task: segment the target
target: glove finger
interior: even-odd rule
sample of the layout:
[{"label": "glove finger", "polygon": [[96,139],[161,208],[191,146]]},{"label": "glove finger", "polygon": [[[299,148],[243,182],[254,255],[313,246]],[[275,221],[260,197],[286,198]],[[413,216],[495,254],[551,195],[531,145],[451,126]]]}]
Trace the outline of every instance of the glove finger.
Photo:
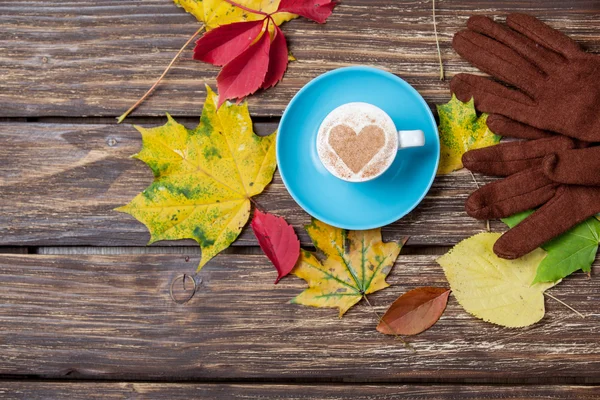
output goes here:
[{"label": "glove finger", "polygon": [[579,45],[569,37],[545,24],[536,18],[525,14],[514,13],[507,16],[507,25],[511,28],[521,33],[542,46],[566,57],[574,56],[582,52]]},{"label": "glove finger", "polygon": [[[600,193],[597,188],[563,185],[556,191],[556,195],[546,204],[515,227],[504,234],[494,245],[494,252],[500,257],[508,259],[519,258],[568,230],[572,227],[600,211]],[[591,207],[586,204],[588,197],[596,207]]]},{"label": "glove finger", "polygon": [[454,35],[452,44],[454,49],[464,58],[479,69],[505,82],[515,86],[529,94],[533,94],[536,88],[536,84],[544,79],[545,75],[533,65],[513,50],[493,39],[470,30],[464,30]]},{"label": "glove finger", "polygon": [[537,45],[530,39],[500,24],[485,16],[477,15],[469,18],[467,25],[469,29],[492,38],[516,51],[521,56],[535,65],[540,69],[545,71],[558,63],[562,63],[564,59],[555,53]]},{"label": "glove finger", "polygon": [[556,136],[552,137],[527,141],[516,141],[504,143],[484,148],[469,151],[464,154],[462,158],[463,165],[471,171],[497,176],[508,176],[533,167],[539,167],[546,156],[561,150],[573,149],[576,146],[573,140],[564,136]]},{"label": "glove finger", "polygon": [[549,131],[545,131],[514,120],[498,114],[492,114],[487,117],[486,123],[490,130],[495,133],[504,137],[509,137],[525,139],[537,139],[557,136]]},{"label": "glove finger", "polygon": [[465,102],[473,98],[475,103],[475,107],[480,111],[488,113],[500,114],[512,119],[521,121],[529,115],[532,115],[534,111],[534,102],[525,94],[516,90],[510,89],[498,83],[484,77],[475,75],[461,73],[454,76],[450,84],[451,90],[461,101]]},{"label": "glove finger", "polygon": [[535,168],[531,168],[512,175],[507,178],[488,184],[472,193],[466,201],[465,208],[469,215],[478,219],[504,218],[529,209],[534,208],[548,201],[555,195],[556,189],[559,185],[546,177],[539,166]]},{"label": "glove finger", "polygon": [[591,147],[586,149],[558,151],[545,157],[543,161],[544,173],[551,179],[559,183],[578,185],[591,185],[600,186],[600,147]]}]

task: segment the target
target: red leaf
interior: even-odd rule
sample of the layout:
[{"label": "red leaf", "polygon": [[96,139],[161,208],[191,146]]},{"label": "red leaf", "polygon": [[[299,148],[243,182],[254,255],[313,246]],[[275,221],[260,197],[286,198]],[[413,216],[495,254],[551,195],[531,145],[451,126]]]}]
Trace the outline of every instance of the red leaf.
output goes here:
[{"label": "red leaf", "polygon": [[278,283],[280,279],[289,274],[294,267],[298,259],[300,251],[300,243],[297,236],[294,231],[293,227],[288,224],[283,218],[259,211],[255,210],[254,216],[251,225],[261,248],[274,265],[278,272],[278,276],[274,284]]},{"label": "red leaf", "polygon": [[269,33],[265,32],[258,41],[249,47],[239,55],[224,66],[217,77],[217,84],[219,91],[219,95],[218,108],[226,100],[235,98],[240,99],[258,90],[264,82],[269,63],[270,37]]},{"label": "red leaf", "polygon": [[422,287],[410,291],[399,297],[390,307],[386,312],[377,327],[378,331],[385,334],[408,335],[416,335],[426,330],[436,323],[443,313],[445,309],[450,291],[449,289],[433,287]]},{"label": "red leaf", "polygon": [[279,27],[275,25],[275,35],[271,44],[269,56],[269,64],[266,76],[261,88],[266,89],[276,85],[283,77],[288,65],[288,49],[286,39],[283,33]]},{"label": "red leaf", "polygon": [[319,23],[325,23],[327,19],[331,14],[334,8],[338,4],[334,1],[330,0],[281,0],[279,7],[277,12],[288,12],[300,15]]},{"label": "red leaf", "polygon": [[264,23],[264,19],[259,21],[241,22],[223,25],[204,34],[195,44],[193,59],[210,63],[219,66],[225,65],[235,58],[248,48],[253,41],[257,38],[261,31]]}]

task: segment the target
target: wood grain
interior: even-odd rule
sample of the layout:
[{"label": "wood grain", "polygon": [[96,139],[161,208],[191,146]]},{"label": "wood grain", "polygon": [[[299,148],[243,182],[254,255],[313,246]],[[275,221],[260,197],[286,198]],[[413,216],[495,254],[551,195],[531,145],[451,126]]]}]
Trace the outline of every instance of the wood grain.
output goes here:
[{"label": "wood grain", "polygon": [[163,383],[129,383],[125,382],[111,383],[17,381],[0,382],[0,395],[7,394],[13,399],[34,400],[45,400],[49,398],[74,400],[79,399],[157,399],[186,400],[199,398],[204,399],[226,400],[249,399],[276,399],[299,400],[305,399],[340,400],[350,399],[361,400],[377,400],[416,399],[441,400],[458,398],[471,400],[496,398],[527,399],[597,399],[600,395],[600,388],[596,386],[543,386],[539,385],[523,386],[443,385],[357,385],[353,384],[337,385],[313,385],[231,384]]},{"label": "wood grain", "polygon": [[[253,380],[317,382],[429,382],[600,383],[600,314],[596,311],[600,297],[600,282],[581,273],[574,274],[549,292],[586,315],[584,320],[556,301],[548,299],[546,316],[539,324],[523,329],[507,329],[482,322],[469,315],[451,298],[446,312],[435,326],[418,336],[410,338],[414,353],[393,338],[379,334],[375,329],[377,322],[370,308],[362,301],[339,320],[334,309],[318,309],[289,304],[289,300],[305,289],[305,282],[290,276],[273,286],[276,272],[263,255],[229,255],[215,258],[202,270],[200,290],[188,305],[178,305],[170,300],[168,288],[173,277],[184,272],[193,272],[198,258],[172,255],[75,256],[3,255],[0,260],[0,374],[45,378],[143,380]],[[442,271],[435,261],[435,256],[401,255],[388,280],[393,286],[370,296],[370,301],[380,315],[401,293],[421,285],[448,286]],[[600,272],[600,265],[595,263],[594,275]]]},{"label": "wood grain", "polygon": [[[153,178],[150,169],[140,161],[128,158],[141,148],[140,134],[130,125],[47,124],[16,123],[0,125],[0,198],[0,246],[59,246],[78,245],[109,246],[144,246],[150,238],[145,226],[128,215],[112,211],[116,207],[125,204],[151,183]],[[449,175],[438,177],[428,195],[418,208],[399,221],[384,228],[385,236],[394,239],[410,235],[409,245],[452,245],[470,235],[485,230],[485,223],[469,217],[464,210],[464,200],[477,187],[467,170]],[[264,209],[283,217],[296,228],[303,244],[307,245],[311,242],[302,227],[310,221],[309,215],[302,210],[289,195],[277,174],[274,181],[256,200]],[[245,229],[235,245],[257,245],[256,241],[250,229]],[[159,243],[167,246],[195,245],[191,240]],[[272,132],[276,126],[272,124],[258,124],[257,131]],[[491,226],[498,230],[505,229],[503,224],[496,222]],[[488,182],[490,178],[478,176],[480,183]]]},{"label": "wood grain", "polygon": [[[584,320],[554,300],[547,299],[547,315],[539,324],[523,329],[507,329],[487,324],[467,314],[451,296],[447,311],[433,328],[410,340],[415,353],[374,330],[378,320],[363,301],[340,320],[335,310],[315,309],[289,304],[289,300],[305,288],[305,282],[291,276],[274,286],[275,270],[255,246],[253,235],[246,229],[232,248],[212,260],[201,272],[199,293],[187,304],[179,306],[168,297],[172,278],[195,270],[201,254],[192,241],[164,242],[153,248],[141,248],[149,238],[144,225],[112,209],[127,202],[153,180],[144,163],[127,158],[140,149],[140,136],[130,125],[114,126],[109,119],[121,114],[144,93],[199,24],[169,0],[74,0],[34,1],[0,0],[0,288],[0,397],[28,399],[67,398],[125,398],[214,399],[277,398],[369,399],[518,398],[600,399],[599,386],[563,386],[567,384],[600,384],[600,283],[577,272],[549,292],[587,316]],[[436,0],[442,54],[448,80],[440,82],[429,0],[343,0],[325,26],[298,19],[283,26],[291,49],[299,61],[291,64],[282,83],[249,99],[251,113],[261,121],[276,121],[293,95],[308,81],[331,69],[360,63],[386,69],[409,81],[433,107],[449,99],[448,79],[460,72],[476,72],[453,52],[450,40],[472,14],[486,14],[502,19],[509,12],[520,11],[535,15],[576,39],[589,51],[600,52],[599,1]],[[383,229],[386,240],[412,236],[388,280],[393,286],[369,297],[379,315],[403,292],[423,285],[448,286],[435,258],[450,245],[485,228],[485,223],[469,218],[463,210],[464,199],[476,186],[467,171],[439,177],[423,203],[404,219]],[[140,123],[153,125],[167,111],[191,124],[198,118],[204,97],[204,82],[214,86],[217,68],[192,61],[189,48],[158,90],[134,115]],[[310,217],[294,203],[278,177],[256,201],[294,225],[305,247],[311,243],[301,227]],[[255,124],[261,135],[274,131],[276,123]],[[492,222],[492,230],[504,230],[502,223]],[[596,260],[592,277],[600,272],[600,261]],[[477,175],[480,185],[490,180]]]},{"label": "wood grain", "polygon": [[[155,81],[181,46],[200,25],[197,21],[167,0],[72,0],[36,1],[0,0],[0,117],[81,116],[118,116],[132,105]],[[431,16],[431,1],[344,0],[325,25],[317,25],[305,19],[294,20],[283,27],[291,49],[299,61],[291,64],[282,82],[275,88],[249,99],[252,115],[279,116],[293,95],[309,80],[329,70],[344,66],[362,64],[386,69],[406,79],[432,104],[445,101],[448,96],[448,82],[439,81],[439,69]],[[600,2],[592,0],[501,1],[437,0],[438,28],[444,62],[448,79],[458,72],[475,71],[452,51],[450,42],[454,33],[464,28],[468,16],[479,13],[503,18],[508,12],[521,11],[537,16],[576,39],[592,51],[600,51],[600,38],[597,31]],[[152,97],[134,115],[162,115],[167,110],[173,115],[197,116],[204,96],[204,82],[214,85],[218,68],[191,60],[192,50],[188,50]]]}]

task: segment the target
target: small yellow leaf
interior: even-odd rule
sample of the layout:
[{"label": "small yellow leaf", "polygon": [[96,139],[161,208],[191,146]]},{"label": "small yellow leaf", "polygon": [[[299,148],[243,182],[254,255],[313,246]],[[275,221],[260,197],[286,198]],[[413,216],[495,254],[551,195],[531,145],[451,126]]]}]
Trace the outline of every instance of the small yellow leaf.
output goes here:
[{"label": "small yellow leaf", "polygon": [[545,251],[539,248],[521,258],[514,260],[501,259],[493,253],[493,245],[502,234],[496,233],[481,233],[462,241],[437,261],[443,268],[452,290],[453,294],[464,309],[475,316],[489,322],[508,327],[522,327],[531,325],[542,319],[545,313],[543,292],[559,282],[531,284],[536,274],[537,267],[546,255]]},{"label": "small yellow leaf", "polygon": [[487,114],[483,114],[477,118],[473,99],[466,103],[460,102],[453,93],[451,100],[448,103],[437,106],[440,121],[439,130],[441,150],[440,161],[437,174],[447,174],[463,167],[462,160],[462,155],[469,150],[481,148],[496,144],[500,141],[501,137],[492,133],[486,125]]},{"label": "small yellow leaf", "polygon": [[153,170],[155,181],[127,205],[116,210],[128,213],[146,225],[151,234],[150,243],[162,240],[194,239],[201,245],[202,258],[198,269],[202,268],[210,259],[235,241],[250,216],[250,198],[262,192],[272,178],[276,166],[275,151],[275,134],[265,137],[259,137],[254,134],[247,104],[237,105],[225,103],[216,111],[217,96],[207,85],[207,96],[200,121],[196,129],[190,130],[178,123],[167,114],[168,121],[164,126],[152,128],[136,127],[142,135],[143,147],[134,157],[143,161]]},{"label": "small yellow leaf", "polygon": [[292,273],[308,282],[309,288],[292,300],[293,303],[316,307],[340,308],[340,318],[347,310],[360,301],[363,295],[373,293],[389,286],[385,280],[399,254],[403,243],[390,242],[386,243],[382,242],[381,231],[377,229],[362,231],[348,231],[330,226],[317,220],[313,219],[306,229],[315,247],[325,255],[324,262],[319,261],[315,254],[307,251],[302,251],[300,258]]},{"label": "small yellow leaf", "polygon": [[187,12],[193,15],[197,19],[202,22],[204,22],[204,6],[201,0],[174,0],[174,3],[180,7],[181,7]]},{"label": "small yellow leaf", "polygon": [[[222,25],[230,24],[236,22],[261,20],[266,17],[263,15],[249,12],[233,5],[224,0],[174,0],[175,4],[181,7],[205,24],[207,31]],[[275,12],[279,5],[280,0],[236,0],[235,2],[250,9],[270,13]],[[278,13],[273,15],[273,19],[276,24],[280,25],[285,22],[298,17],[297,15],[289,13]]]}]

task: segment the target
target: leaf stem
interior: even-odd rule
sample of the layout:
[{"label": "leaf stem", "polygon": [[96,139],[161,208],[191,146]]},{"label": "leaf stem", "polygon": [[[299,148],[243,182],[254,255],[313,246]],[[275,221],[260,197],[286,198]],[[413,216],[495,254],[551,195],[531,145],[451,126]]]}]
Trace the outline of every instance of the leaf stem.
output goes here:
[{"label": "leaf stem", "polygon": [[578,315],[582,318],[585,319],[585,315],[584,315],[566,303],[552,295],[546,292],[544,292],[544,294],[568,308]]},{"label": "leaf stem", "polygon": [[371,311],[374,313],[378,320],[378,322],[381,322],[386,325],[387,328],[391,331],[395,338],[403,343],[406,348],[414,352],[416,352],[416,350],[406,341],[400,336],[396,334],[386,321],[381,317],[379,315],[376,311],[372,304],[371,304],[366,296],[366,294],[363,294],[363,298],[370,307]]},{"label": "leaf stem", "polygon": [[247,197],[250,202],[254,205],[256,209],[262,212],[265,212],[259,205],[252,197]]},{"label": "leaf stem", "polygon": [[231,0],[224,0],[228,3],[234,6],[251,13],[267,16],[269,16],[269,14],[265,12],[259,10],[255,10],[242,5]]},{"label": "leaf stem", "polygon": [[[470,173],[475,184],[478,190],[480,187],[480,186],[477,181],[472,171],[469,170],[469,174]],[[490,225],[490,221],[488,220],[486,220],[486,226],[487,232],[490,232],[491,230]]]},{"label": "leaf stem", "polygon": [[440,69],[440,80],[444,81],[444,70],[443,66],[442,59],[439,42],[437,30],[435,7],[435,0],[432,0],[432,6],[433,24],[436,43]]},{"label": "leaf stem", "polygon": [[158,79],[146,93],[131,107],[123,114],[117,118],[117,123],[121,123],[126,117],[142,103],[146,100],[166,75],[171,68],[175,62],[185,49],[192,41],[195,37],[199,35],[205,27],[203,24],[188,40],[180,49],[171,61],[160,77]]}]

